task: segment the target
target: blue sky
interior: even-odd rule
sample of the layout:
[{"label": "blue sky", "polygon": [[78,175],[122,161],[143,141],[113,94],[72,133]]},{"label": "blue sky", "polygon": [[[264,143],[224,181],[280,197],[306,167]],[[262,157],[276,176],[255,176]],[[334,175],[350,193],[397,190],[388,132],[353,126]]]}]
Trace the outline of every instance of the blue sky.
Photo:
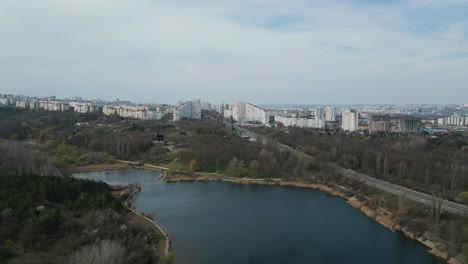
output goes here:
[{"label": "blue sky", "polygon": [[9,93],[34,95],[81,96],[88,98],[127,99],[137,102],[175,103],[179,100],[198,98],[216,103],[233,102],[239,99],[261,104],[283,103],[314,104],[403,103],[468,103],[468,0],[401,0],[393,1],[349,0],[280,0],[199,0],[79,0],[1,0],[0,8],[0,93]]}]

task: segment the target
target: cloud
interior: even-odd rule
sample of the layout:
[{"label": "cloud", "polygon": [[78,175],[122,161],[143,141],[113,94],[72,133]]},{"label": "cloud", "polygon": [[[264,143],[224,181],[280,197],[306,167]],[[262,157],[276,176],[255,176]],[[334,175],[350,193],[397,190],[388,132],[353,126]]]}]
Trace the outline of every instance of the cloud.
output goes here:
[{"label": "cloud", "polygon": [[459,102],[460,98],[468,97],[466,70],[468,66],[468,43],[467,38],[468,4],[463,0],[437,1],[433,0],[389,1],[317,1],[241,0],[237,1],[215,0],[198,1],[166,0],[153,1],[101,0],[69,1],[49,0],[37,1],[5,0],[0,3],[0,83],[0,91],[40,95],[55,94],[62,96],[80,95],[85,97],[127,98],[137,102],[153,101],[174,103],[181,99],[199,98],[217,102],[241,99],[259,103],[362,103]]}]

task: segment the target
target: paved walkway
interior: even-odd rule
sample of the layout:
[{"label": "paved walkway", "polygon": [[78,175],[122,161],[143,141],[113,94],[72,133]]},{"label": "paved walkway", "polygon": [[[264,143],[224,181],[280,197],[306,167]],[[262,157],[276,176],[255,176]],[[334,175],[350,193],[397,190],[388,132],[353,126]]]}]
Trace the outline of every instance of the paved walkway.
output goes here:
[{"label": "paved walkway", "polygon": [[[138,216],[144,219],[149,222],[153,225],[162,233],[165,238],[165,247],[164,256],[166,256],[170,251],[170,245],[171,241],[169,236],[158,223],[151,219],[138,212],[129,206],[128,203],[134,196],[138,191],[139,193],[139,189],[136,189],[124,203],[124,206],[132,212]],[[153,242],[153,249],[156,255],[157,255],[157,251]]]}]

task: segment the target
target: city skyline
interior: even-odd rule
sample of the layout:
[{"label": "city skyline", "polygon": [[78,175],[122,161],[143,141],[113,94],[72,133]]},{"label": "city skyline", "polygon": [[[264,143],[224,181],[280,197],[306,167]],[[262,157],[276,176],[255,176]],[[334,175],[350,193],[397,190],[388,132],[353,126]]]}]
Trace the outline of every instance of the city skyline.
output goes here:
[{"label": "city skyline", "polygon": [[236,1],[235,6],[227,1],[205,1],[196,4],[189,1],[93,1],[65,2],[49,1],[1,1],[0,8],[2,42],[0,46],[0,93],[24,94],[38,96],[56,95],[61,98],[79,95],[87,98],[118,99],[144,103],[154,102],[175,104],[181,98],[201,98],[210,102],[254,101],[260,104],[318,104],[322,105],[367,104],[464,104],[468,95],[466,70],[468,62],[468,1],[454,0],[363,1],[286,1]]}]

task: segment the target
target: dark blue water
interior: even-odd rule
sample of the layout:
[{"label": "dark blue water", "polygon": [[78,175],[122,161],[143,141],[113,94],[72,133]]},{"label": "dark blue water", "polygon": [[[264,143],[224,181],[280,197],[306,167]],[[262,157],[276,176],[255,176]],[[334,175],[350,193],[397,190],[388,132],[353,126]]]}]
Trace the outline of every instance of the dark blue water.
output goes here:
[{"label": "dark blue water", "polygon": [[142,187],[142,192],[134,199],[134,205],[139,211],[151,212],[172,238],[178,264],[259,264],[348,263],[371,264],[418,263],[430,264],[443,262],[429,254],[424,246],[401,235],[390,231],[351,207],[342,200],[317,191],[301,189],[271,186],[239,185],[230,183],[216,182],[161,183],[157,181],[159,173],[148,171],[130,169],[117,171],[85,173],[78,173],[74,176],[102,180],[110,184],[139,183]]}]

